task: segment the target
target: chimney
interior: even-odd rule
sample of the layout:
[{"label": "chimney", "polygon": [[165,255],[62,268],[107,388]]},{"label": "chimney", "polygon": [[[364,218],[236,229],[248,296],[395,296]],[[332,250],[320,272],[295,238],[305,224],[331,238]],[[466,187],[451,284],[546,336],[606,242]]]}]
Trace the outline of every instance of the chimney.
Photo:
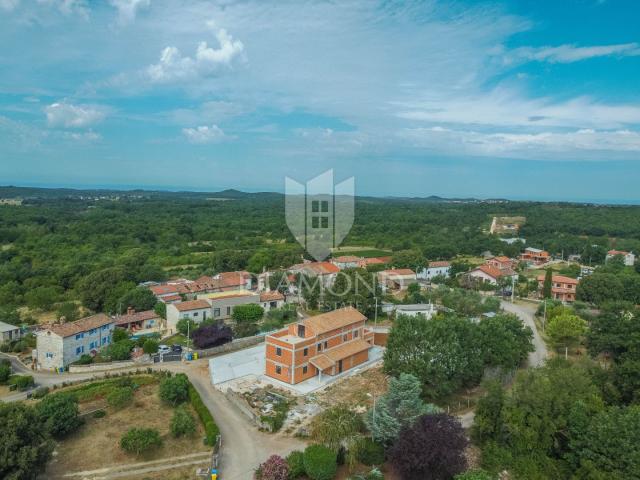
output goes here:
[{"label": "chimney", "polygon": [[135,313],[135,309],[132,307],[130,305],[127,309],[127,315],[133,315]]}]

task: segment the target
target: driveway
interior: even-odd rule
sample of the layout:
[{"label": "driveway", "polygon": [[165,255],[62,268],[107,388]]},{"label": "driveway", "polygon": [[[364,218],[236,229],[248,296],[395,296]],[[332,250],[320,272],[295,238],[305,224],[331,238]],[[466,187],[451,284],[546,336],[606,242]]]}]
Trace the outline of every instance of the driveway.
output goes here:
[{"label": "driveway", "polygon": [[511,303],[512,302],[502,301],[501,304],[502,308],[507,312],[517,315],[523,323],[531,328],[533,332],[533,342],[535,350],[529,354],[528,363],[529,367],[537,367],[542,366],[547,358],[548,353],[546,344],[538,332],[534,320],[536,309],[535,305]]}]

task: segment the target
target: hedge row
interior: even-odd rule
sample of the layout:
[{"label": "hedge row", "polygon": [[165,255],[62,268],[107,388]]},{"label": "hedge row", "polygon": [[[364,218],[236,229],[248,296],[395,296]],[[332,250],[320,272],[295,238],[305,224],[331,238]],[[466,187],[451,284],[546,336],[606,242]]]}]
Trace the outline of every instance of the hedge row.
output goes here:
[{"label": "hedge row", "polygon": [[212,416],[209,410],[205,405],[196,389],[189,383],[188,393],[190,402],[198,415],[204,427],[206,436],[206,445],[213,446],[216,444],[217,438],[220,433],[219,429]]}]

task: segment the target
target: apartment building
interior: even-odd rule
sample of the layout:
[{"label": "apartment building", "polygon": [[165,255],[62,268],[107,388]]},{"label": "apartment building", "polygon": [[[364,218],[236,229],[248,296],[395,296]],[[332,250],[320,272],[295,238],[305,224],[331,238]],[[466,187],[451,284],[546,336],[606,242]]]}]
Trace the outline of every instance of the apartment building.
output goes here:
[{"label": "apartment building", "polygon": [[623,258],[623,262],[625,266],[633,266],[635,262],[635,254],[631,252],[615,250],[611,250],[607,252],[606,258],[606,262],[613,258],[617,256],[621,256]]},{"label": "apartment building", "polygon": [[266,337],[266,375],[290,384],[295,384],[316,376],[329,375],[337,375],[367,361],[369,352],[374,342],[374,333],[365,327],[366,317],[353,307],[347,307],[292,323],[285,328]]}]

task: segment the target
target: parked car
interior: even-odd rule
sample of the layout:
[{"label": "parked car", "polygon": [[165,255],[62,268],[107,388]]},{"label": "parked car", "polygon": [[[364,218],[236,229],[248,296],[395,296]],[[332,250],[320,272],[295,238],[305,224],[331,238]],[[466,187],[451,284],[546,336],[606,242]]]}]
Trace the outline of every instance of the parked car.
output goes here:
[{"label": "parked car", "polygon": [[172,345],[171,346],[171,351],[174,353],[182,353],[183,349],[184,348],[180,345],[178,344],[174,344]]},{"label": "parked car", "polygon": [[158,353],[162,355],[171,353],[171,348],[166,345],[159,345],[158,349]]}]

